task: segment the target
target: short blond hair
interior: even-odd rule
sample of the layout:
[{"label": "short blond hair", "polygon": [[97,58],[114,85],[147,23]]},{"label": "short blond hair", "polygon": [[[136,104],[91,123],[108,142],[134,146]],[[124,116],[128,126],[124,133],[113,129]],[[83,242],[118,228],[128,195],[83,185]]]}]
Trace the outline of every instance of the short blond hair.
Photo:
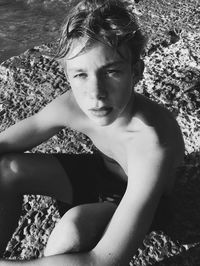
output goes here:
[{"label": "short blond hair", "polygon": [[75,40],[82,38],[86,38],[87,40],[85,46],[89,45],[93,42],[98,41],[102,41],[116,50],[121,44],[126,44],[130,50],[134,61],[138,60],[144,48],[145,42],[145,38],[141,32],[134,16],[128,9],[126,3],[122,0],[80,0],[71,2],[75,3],[70,7],[65,21],[61,29],[61,33],[55,57],[57,59],[61,59],[68,55],[73,42]]}]

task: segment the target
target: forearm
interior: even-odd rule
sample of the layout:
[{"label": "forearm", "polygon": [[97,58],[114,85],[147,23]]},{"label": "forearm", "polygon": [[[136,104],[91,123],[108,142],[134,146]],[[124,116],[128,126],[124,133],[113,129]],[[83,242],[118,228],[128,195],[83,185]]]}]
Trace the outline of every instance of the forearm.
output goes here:
[{"label": "forearm", "polygon": [[[136,207],[129,200],[126,194],[125,194],[121,202],[111,220],[103,236],[97,245],[94,249],[95,253],[101,261],[103,258],[102,265],[107,266],[114,266],[116,265],[121,266],[128,265],[132,257],[135,253],[140,245],[143,238],[145,234],[146,228],[144,228],[144,224],[139,223],[139,219],[135,217],[140,217],[139,213],[136,213],[134,209]],[[148,221],[148,216],[144,218]],[[132,222],[134,219],[134,223]]]},{"label": "forearm", "polygon": [[0,133],[0,154],[6,153],[9,152],[22,152],[30,149],[38,145],[49,138],[56,133],[60,129],[54,128],[50,129],[46,128],[42,128],[37,125],[37,119],[33,116],[19,122]]},{"label": "forearm", "polygon": [[117,265],[120,266],[128,265],[131,259],[141,245],[146,233],[148,230],[152,220],[154,211],[152,209],[151,203],[147,204],[141,209],[137,207],[136,198],[134,203],[130,198],[130,193],[126,192],[121,202],[111,220],[103,236],[99,242],[93,250],[96,255],[99,262],[101,261],[100,265],[109,266],[113,266]]},{"label": "forearm", "polygon": [[0,262],[0,266],[21,266],[19,265],[28,266],[65,266],[78,266],[93,265],[97,266],[98,265],[94,262],[94,258],[91,253],[79,253],[75,254],[65,254],[53,256],[46,257],[38,259],[26,261],[1,260]]}]

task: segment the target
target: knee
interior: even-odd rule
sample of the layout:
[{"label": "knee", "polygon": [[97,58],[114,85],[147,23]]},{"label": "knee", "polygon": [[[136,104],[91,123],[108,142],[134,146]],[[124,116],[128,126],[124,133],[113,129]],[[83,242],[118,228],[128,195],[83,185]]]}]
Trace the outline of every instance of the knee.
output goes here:
[{"label": "knee", "polygon": [[0,195],[7,195],[7,193],[11,193],[13,192],[17,182],[20,175],[19,166],[18,161],[17,161],[15,156],[11,154],[9,154],[2,156],[0,159]]},{"label": "knee", "polygon": [[85,223],[79,219],[78,218],[78,209],[74,208],[74,209],[69,210],[62,218],[56,226],[49,238],[46,248],[44,252],[44,256],[49,256],[67,253],[78,252],[82,252],[91,250],[93,246],[91,239],[91,238],[88,234],[88,230],[83,230],[86,229],[86,222],[87,224],[86,220]]},{"label": "knee", "polygon": [[47,243],[46,247],[44,251],[44,256],[49,256],[74,252],[80,252],[81,250],[81,243],[79,231],[75,224],[70,221],[67,221],[63,226],[62,222],[57,224],[55,228],[52,232]]}]

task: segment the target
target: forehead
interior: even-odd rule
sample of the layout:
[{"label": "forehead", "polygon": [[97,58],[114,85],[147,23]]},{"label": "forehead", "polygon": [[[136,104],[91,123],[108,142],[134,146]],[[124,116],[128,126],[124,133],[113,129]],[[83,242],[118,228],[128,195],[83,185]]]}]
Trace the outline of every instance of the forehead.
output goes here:
[{"label": "forehead", "polygon": [[78,69],[78,68],[97,67],[103,67],[110,64],[129,64],[131,61],[131,53],[129,49],[128,50],[126,45],[121,46],[116,49],[114,49],[101,41],[96,41],[88,45],[86,44],[86,40],[82,39],[84,40],[78,40],[74,41],[70,50],[70,53],[63,59],[64,63],[64,66],[68,68],[67,69],[68,71],[72,71]]}]

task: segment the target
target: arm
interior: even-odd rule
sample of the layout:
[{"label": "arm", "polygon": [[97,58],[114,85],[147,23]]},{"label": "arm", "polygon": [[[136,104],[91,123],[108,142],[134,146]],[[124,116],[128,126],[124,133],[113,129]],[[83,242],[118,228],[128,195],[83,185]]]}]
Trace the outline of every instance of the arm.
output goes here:
[{"label": "arm", "polygon": [[94,252],[99,260],[99,265],[111,266],[118,265],[127,265],[137,250],[145,236],[152,222],[158,203],[163,191],[167,177],[171,169],[171,158],[169,153],[161,148],[155,148],[155,150],[145,148],[143,152],[137,154],[137,156],[133,154],[129,159],[128,174],[128,184],[126,192],[121,202],[112,218],[110,223],[103,237],[94,249]]},{"label": "arm", "polygon": [[3,132],[0,133],[0,153],[12,152],[17,151],[24,151],[32,148],[38,145],[51,137],[55,134],[61,129],[66,126],[66,121],[65,117],[66,117],[64,113],[68,112],[67,106],[68,94],[66,93],[54,100],[38,113],[32,116],[21,121],[10,127]]},{"label": "arm", "polygon": [[[177,167],[182,162],[184,154],[184,145],[179,127],[175,124],[172,136],[167,139],[162,145],[158,138],[154,134],[149,138],[144,138],[141,140],[133,139],[129,141],[127,151],[128,149],[128,183],[126,192],[120,204],[115,212],[105,233],[93,251],[97,261],[99,261],[96,265],[114,266],[117,265],[121,266],[128,265],[132,257],[138,249],[150,227],[160,199],[169,181],[174,174]],[[169,131],[170,136],[171,136],[171,131]]]}]

